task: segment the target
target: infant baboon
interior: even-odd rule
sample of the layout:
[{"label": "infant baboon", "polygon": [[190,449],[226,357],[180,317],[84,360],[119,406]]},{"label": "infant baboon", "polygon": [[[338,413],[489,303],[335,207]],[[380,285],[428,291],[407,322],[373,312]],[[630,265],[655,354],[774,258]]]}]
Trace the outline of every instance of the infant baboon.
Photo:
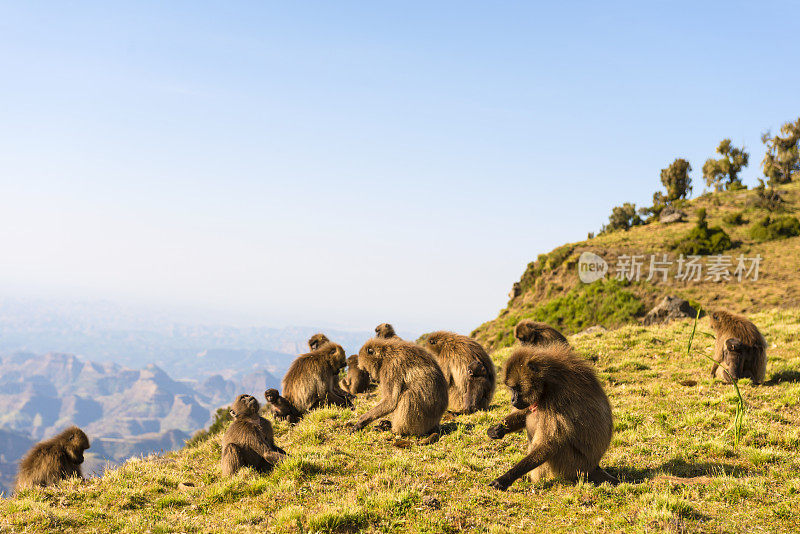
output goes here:
[{"label": "infant baboon", "polygon": [[392,325],[387,323],[382,323],[375,328],[376,337],[378,338],[385,339],[398,338],[394,330]]},{"label": "infant baboon", "polygon": [[259,403],[253,396],[243,394],[238,396],[230,410],[233,421],[222,436],[222,443],[221,468],[223,476],[230,476],[242,468],[248,466],[259,472],[268,472],[285,457],[286,452],[274,444],[272,425],[268,421],[259,415]]},{"label": "infant baboon", "polygon": [[283,396],[302,414],[318,406],[325,405],[352,406],[351,395],[340,388],[338,381],[338,373],[346,364],[344,351],[341,346],[328,342],[309,353],[298,356],[293,362],[282,381]]},{"label": "infant baboon", "polygon": [[766,367],[766,341],[756,326],[745,317],[722,311],[717,311],[709,313],[711,328],[715,331],[716,341],[714,355],[715,363],[712,368],[711,375],[726,382],[743,378],[750,378],[755,385],[764,382]]},{"label": "infant baboon", "polygon": [[295,424],[301,419],[302,415],[290,402],[279,394],[278,390],[274,389],[269,389],[264,392],[267,408],[273,415],[277,419],[286,420],[291,424]]},{"label": "infant baboon", "polygon": [[520,341],[523,345],[542,345],[557,341],[565,343],[568,343],[567,339],[558,331],[545,323],[528,320],[522,320],[516,326],[514,332],[515,338]]},{"label": "infant baboon", "polygon": [[[480,344],[471,338],[450,332],[439,331],[431,333],[428,337],[428,347],[435,356],[449,385],[449,409],[456,412],[469,413],[488,409],[493,395],[496,381],[496,373],[494,365],[486,352]],[[469,367],[473,362],[479,362],[484,368],[483,380],[488,382],[488,388],[483,388],[483,395],[468,398],[468,388],[470,380]],[[473,388],[473,393],[477,393],[479,388]]]},{"label": "infant baboon", "polygon": [[90,449],[90,443],[85,433],[79,427],[71,426],[52,438],[41,442],[34,446],[23,458],[20,463],[15,485],[17,491],[38,486],[46,486],[54,484],[63,479],[74,477],[83,478],[80,465],[84,462],[84,450]]},{"label": "infant baboon", "polygon": [[414,344],[397,339],[381,339],[375,338],[366,342],[359,352],[359,365],[373,377],[380,377],[379,384],[381,399],[379,403],[360,417],[354,429],[360,430],[377,419],[388,415],[390,420],[381,422],[382,429],[389,426],[394,433],[402,435],[433,436],[439,432],[439,425],[448,403],[447,383],[441,370],[434,359],[425,349]]},{"label": "infant baboon", "polygon": [[527,473],[535,481],[552,474],[572,481],[585,474],[589,481],[598,484],[603,482],[618,483],[616,479],[599,467],[599,462],[609,445],[612,433],[612,416],[609,401],[590,363],[572,352],[570,347],[562,343],[517,348],[503,366],[504,383],[511,389],[513,406],[517,409],[502,422],[488,430],[489,437],[497,439],[526,427],[528,437],[527,455],[507,472],[492,482],[490,486],[504,491],[516,480]]},{"label": "infant baboon", "polygon": [[308,341],[309,348],[313,351],[316,350],[326,343],[329,343],[330,341],[325,335],[321,333],[317,333],[312,336]]},{"label": "infant baboon", "polygon": [[358,355],[351,355],[347,361],[348,366],[347,375],[339,382],[342,389],[354,395],[368,391],[370,383],[370,376],[368,372],[358,366]]},{"label": "infant baboon", "polygon": [[468,365],[467,370],[468,377],[465,398],[465,406],[476,406],[480,405],[482,399],[491,398],[495,385],[495,381],[490,378],[490,373],[482,362],[478,360],[474,360]]}]

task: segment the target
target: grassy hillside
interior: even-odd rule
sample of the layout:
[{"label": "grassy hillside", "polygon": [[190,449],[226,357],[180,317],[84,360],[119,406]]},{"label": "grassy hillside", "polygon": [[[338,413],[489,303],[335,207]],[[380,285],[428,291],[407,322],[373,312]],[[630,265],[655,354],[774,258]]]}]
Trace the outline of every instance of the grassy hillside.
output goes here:
[{"label": "grassy hillside", "polygon": [[[744,190],[712,193],[687,202],[682,208],[688,215],[686,222],[667,224],[656,222],[628,230],[606,233],[584,241],[568,244],[542,255],[528,265],[519,282],[520,294],[512,299],[496,318],[478,327],[471,335],[490,348],[499,348],[513,343],[513,328],[521,319],[528,318],[545,321],[567,332],[578,332],[596,323],[611,328],[635,322],[666,295],[678,296],[707,307],[720,307],[738,312],[749,313],[775,307],[792,308],[800,306],[800,237],[762,242],[751,237],[751,230],[763,217],[776,214],[754,204],[757,192]],[[644,282],[649,269],[650,255],[668,253],[675,259],[679,254],[670,247],[694,228],[697,211],[701,208],[707,209],[709,226],[721,226],[729,235],[735,247],[722,253],[736,258],[741,254],[748,258],[762,255],[759,280],[736,282],[683,282],[674,280],[675,264],[666,284],[656,277],[656,283]],[[593,252],[607,260],[610,269],[605,281],[587,285],[580,282],[577,269],[579,255],[585,251]],[[616,282],[614,270],[617,257],[622,254],[646,255],[642,282]],[[783,215],[797,216],[800,212],[800,182],[778,187],[785,200]]]},{"label": "grassy hillside", "polygon": [[[594,359],[615,411],[615,436],[602,465],[624,482],[617,487],[517,481],[506,494],[489,489],[487,484],[521,457],[526,439],[520,433],[496,442],[486,439],[486,428],[509,412],[509,394],[501,387],[489,412],[448,419],[440,442],[427,446],[395,440],[390,434],[369,430],[350,435],[346,425],[375,402],[375,395],[359,398],[356,410],[326,409],[315,411],[298,425],[276,424],[277,442],[293,456],[268,477],[245,471],[230,480],[220,478],[218,444],[215,438],[178,452],[129,462],[100,479],[66,482],[55,488],[27,491],[15,498],[0,501],[0,531],[5,532],[347,532],[492,532],[581,531],[672,532],[797,531],[800,514],[800,308],[759,313],[752,316],[769,341],[768,383],[759,387],[740,382],[748,407],[742,444],[734,449],[730,430],[736,400],[731,387],[710,381],[704,354],[710,354],[713,340],[703,334],[695,338],[695,354],[687,356],[685,347],[693,324],[689,320],[651,328],[629,325],[608,333],[572,335],[569,340],[585,356]],[[509,348],[492,354],[498,365],[508,356]],[[707,319],[701,319],[699,330],[708,331]],[[178,489],[181,483],[193,483],[194,488]]]}]

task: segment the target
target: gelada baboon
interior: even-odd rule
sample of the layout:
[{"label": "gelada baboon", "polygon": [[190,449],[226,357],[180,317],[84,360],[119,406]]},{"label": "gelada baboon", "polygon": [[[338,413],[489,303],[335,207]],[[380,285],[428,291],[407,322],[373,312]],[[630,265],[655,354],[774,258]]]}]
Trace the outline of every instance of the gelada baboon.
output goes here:
[{"label": "gelada baboon", "polygon": [[565,343],[568,343],[567,339],[558,331],[545,323],[528,320],[522,320],[516,326],[514,332],[515,338],[520,341],[523,345],[542,345],[557,341]]},{"label": "gelada baboon", "polygon": [[312,336],[308,341],[308,345],[311,351],[316,350],[326,343],[329,343],[330,341],[325,335],[321,333],[317,333]]},{"label": "gelada baboon", "polygon": [[388,323],[382,323],[375,328],[376,338],[386,339],[397,338],[397,336],[392,325]]},{"label": "gelada baboon", "polygon": [[309,353],[298,356],[293,362],[282,380],[282,387],[283,395],[301,414],[322,405],[352,406],[352,396],[340,388],[338,381],[338,373],[346,364],[344,351],[341,346],[328,342]]},{"label": "gelada baboon", "polygon": [[348,367],[346,376],[339,382],[342,389],[354,395],[368,391],[370,383],[370,377],[369,373],[360,367],[358,363],[358,355],[351,355],[347,361]]},{"label": "gelada baboon", "polygon": [[90,449],[90,443],[85,433],[79,427],[71,426],[52,438],[41,442],[34,446],[21,460],[15,485],[17,491],[38,486],[46,486],[54,484],[63,479],[74,477],[83,478],[80,465],[84,462],[84,450]]},{"label": "gelada baboon", "polygon": [[252,396],[243,394],[237,397],[230,409],[233,420],[223,435],[222,440],[221,468],[223,476],[230,476],[243,467],[250,467],[259,472],[268,472],[286,456],[285,451],[274,444],[272,425],[268,421],[259,415],[259,402]]},{"label": "gelada baboon", "polygon": [[269,389],[264,392],[267,409],[271,412],[276,419],[287,420],[289,423],[294,424],[298,422],[302,416],[298,410],[285,398],[280,395],[277,389]]},{"label": "gelada baboon", "polygon": [[[440,331],[429,334],[427,341],[427,345],[436,358],[449,385],[449,409],[456,412],[471,413],[480,410],[488,409],[494,392],[496,380],[496,373],[494,365],[486,352],[480,344],[471,338],[450,332]],[[474,397],[470,399],[467,395],[471,378],[467,368],[474,362],[480,362],[484,369],[482,376],[484,380],[488,382],[489,388],[484,388],[483,395]],[[482,388],[473,387],[471,393],[475,393]]]},{"label": "gelada baboon", "polygon": [[359,352],[359,365],[373,377],[380,377],[379,388],[381,399],[379,403],[361,416],[355,426],[356,431],[361,429],[377,419],[389,415],[389,420],[380,422],[380,428],[391,429],[395,434],[423,436],[436,435],[439,431],[439,425],[448,403],[447,383],[441,370],[433,357],[423,348],[415,344],[396,339],[381,339],[375,338],[366,342]]},{"label": "gelada baboon", "polygon": [[478,406],[483,399],[492,397],[495,384],[495,380],[491,377],[484,364],[478,360],[474,360],[468,365],[467,372],[468,376],[465,397],[465,406]]},{"label": "gelada baboon", "polygon": [[512,404],[516,411],[488,430],[489,437],[497,439],[526,427],[528,438],[527,455],[507,472],[492,482],[490,486],[504,491],[516,480],[527,473],[535,481],[547,476],[555,476],[572,480],[584,475],[593,483],[609,482],[615,485],[618,481],[599,467],[599,462],[609,445],[612,433],[612,414],[608,399],[590,363],[572,352],[570,347],[562,343],[554,343],[549,345],[517,348],[503,365],[503,380],[512,393]]},{"label": "gelada baboon", "polygon": [[711,375],[726,382],[743,378],[750,378],[755,385],[764,382],[766,367],[766,341],[756,326],[746,318],[742,316],[723,311],[716,311],[709,314],[711,327],[715,331],[716,340],[714,354],[715,363],[712,368]]}]

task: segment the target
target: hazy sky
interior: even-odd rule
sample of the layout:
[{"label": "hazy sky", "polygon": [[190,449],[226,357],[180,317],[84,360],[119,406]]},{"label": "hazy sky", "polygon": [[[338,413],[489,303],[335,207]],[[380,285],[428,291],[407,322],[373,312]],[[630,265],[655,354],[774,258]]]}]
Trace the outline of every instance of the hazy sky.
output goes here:
[{"label": "hazy sky", "polygon": [[213,314],[222,321],[249,321],[266,325],[329,324],[363,329],[388,320],[404,330],[455,329],[464,332],[495,316],[527,263],[561,243],[582,239],[605,222],[612,206],[628,201],[647,204],[659,184],[659,170],[679,155],[692,161],[696,192],[702,192],[700,167],[724,136],[751,149],[753,164],[743,175],[753,185],[763,153],[760,134],[800,115],[798,3],[634,2],[630,3],[400,2],[98,2],[17,2],[0,4],[0,290],[7,295],[102,298]]}]

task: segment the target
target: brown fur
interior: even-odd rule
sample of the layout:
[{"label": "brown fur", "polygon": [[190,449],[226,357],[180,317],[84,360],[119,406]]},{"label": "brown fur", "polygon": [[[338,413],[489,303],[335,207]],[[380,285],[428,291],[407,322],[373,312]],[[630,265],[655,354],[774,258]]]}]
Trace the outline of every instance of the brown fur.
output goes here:
[{"label": "brown fur", "polygon": [[38,486],[48,486],[56,483],[63,479],[74,477],[83,478],[82,471],[80,466],[84,460],[83,452],[91,446],[85,433],[79,427],[71,426],[52,438],[41,442],[34,446],[21,460],[15,485],[17,491]]},{"label": "brown fur", "polygon": [[366,342],[359,352],[359,365],[374,377],[379,377],[380,402],[360,417],[355,428],[360,429],[383,416],[389,416],[389,421],[381,422],[381,427],[389,426],[394,433],[402,435],[427,436],[438,432],[441,418],[447,408],[448,400],[447,383],[441,370],[432,355],[423,348],[411,343],[396,339],[375,339]]},{"label": "brown fur", "polygon": [[545,345],[554,342],[559,342],[568,343],[567,339],[558,331],[545,323],[528,320],[522,320],[516,326],[514,332],[515,338],[520,341],[523,345]]},{"label": "brown fur", "polygon": [[282,381],[282,389],[284,397],[302,414],[318,406],[325,405],[352,406],[351,395],[340,388],[338,381],[338,373],[345,365],[345,354],[341,346],[331,343],[326,343],[311,352],[298,356],[293,362]]},{"label": "brown fur", "polygon": [[609,445],[612,434],[612,416],[610,404],[590,362],[576,355],[569,346],[562,343],[554,343],[549,345],[517,348],[505,363],[503,370],[504,381],[512,393],[512,403],[516,410],[499,425],[490,428],[488,433],[491,438],[501,438],[507,433],[526,428],[528,436],[527,456],[491,484],[495,488],[504,490],[527,472],[534,481],[550,475],[572,480],[584,475],[593,483],[609,482],[616,483],[616,479],[599,467],[599,462]]},{"label": "brown fur", "polygon": [[233,421],[222,436],[221,468],[223,476],[231,476],[240,469],[248,466],[259,472],[269,472],[278,462],[282,461],[286,454],[284,450],[274,444],[272,425],[268,421],[259,415],[260,406],[257,400],[249,395],[239,395],[231,407],[230,411]]},{"label": "brown fur", "polygon": [[269,389],[264,392],[266,402],[266,406],[276,419],[286,420],[291,424],[295,424],[301,419],[302,415],[286,398],[282,397],[276,389]]},{"label": "brown fur", "polygon": [[495,381],[491,379],[489,373],[484,365],[481,361],[475,360],[468,365],[467,372],[468,376],[465,397],[465,406],[478,406],[483,398],[491,398],[495,385]]},{"label": "brown fur", "polygon": [[379,338],[384,339],[399,338],[396,334],[392,325],[388,323],[382,323],[375,328],[376,337]]},{"label": "brown fur", "polygon": [[[450,332],[440,331],[429,334],[427,341],[427,346],[435,356],[449,385],[449,409],[456,412],[472,413],[475,411],[488,409],[494,392],[496,380],[496,371],[493,363],[486,352],[480,344],[471,338]],[[484,390],[484,394],[470,399],[468,393],[470,378],[467,367],[474,362],[480,362],[485,370],[483,376],[488,385]],[[478,388],[472,388],[472,393],[476,392]]]},{"label": "brown fur", "polygon": [[347,375],[339,382],[342,389],[354,395],[368,391],[370,383],[370,376],[368,372],[358,366],[358,355],[352,355],[347,360],[348,366]]},{"label": "brown fur", "polygon": [[712,366],[711,375],[726,382],[742,378],[750,378],[755,385],[764,382],[766,367],[766,341],[756,326],[746,318],[742,316],[723,311],[716,311],[709,314],[711,327],[715,331],[716,339],[714,354],[714,359],[717,363]]},{"label": "brown fur", "polygon": [[331,341],[325,335],[321,333],[317,333],[312,336],[308,341],[308,345],[311,351],[313,351],[319,348],[326,343],[328,343]]}]

